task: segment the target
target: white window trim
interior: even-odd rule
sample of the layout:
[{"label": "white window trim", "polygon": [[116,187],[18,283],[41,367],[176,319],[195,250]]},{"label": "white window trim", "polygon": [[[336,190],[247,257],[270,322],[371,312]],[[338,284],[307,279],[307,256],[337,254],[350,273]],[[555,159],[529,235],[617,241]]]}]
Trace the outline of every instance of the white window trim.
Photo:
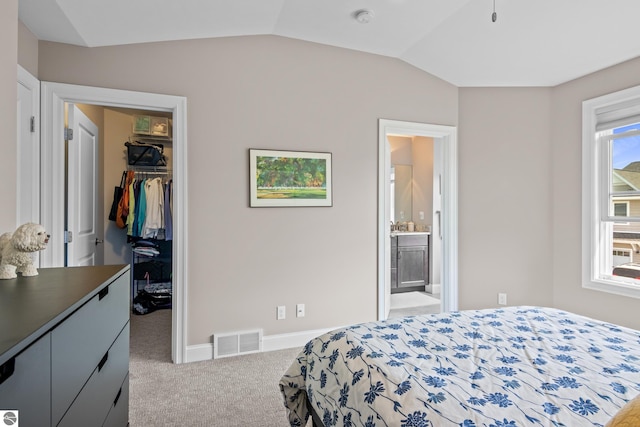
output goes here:
[{"label": "white window trim", "polygon": [[595,290],[629,297],[640,298],[640,286],[633,282],[620,278],[600,277],[600,273],[605,267],[605,261],[599,248],[599,242],[603,239],[610,239],[610,233],[606,232],[607,226],[602,224],[601,210],[598,205],[602,199],[601,193],[608,190],[603,186],[603,179],[599,175],[603,155],[596,140],[597,112],[605,110],[615,110],[617,106],[636,104],[640,105],[640,86],[588,100],[583,102],[582,120],[582,193],[583,197],[582,206],[582,287],[588,289]]}]

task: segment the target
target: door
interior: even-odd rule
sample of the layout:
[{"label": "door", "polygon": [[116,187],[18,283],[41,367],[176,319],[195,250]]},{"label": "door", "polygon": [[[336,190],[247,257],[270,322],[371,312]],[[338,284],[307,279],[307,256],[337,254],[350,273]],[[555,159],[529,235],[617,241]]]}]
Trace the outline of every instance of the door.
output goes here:
[{"label": "door", "polygon": [[439,228],[438,232],[440,257],[439,268],[441,276],[441,310],[446,311],[456,311],[458,306],[458,216],[457,193],[457,131],[456,127],[383,119],[379,119],[378,140],[379,155],[378,184],[378,319],[387,319],[390,300],[390,193],[390,167],[391,157],[387,136],[420,136],[434,138],[434,147],[439,145],[440,151],[439,185],[441,190]]},{"label": "door", "polygon": [[[142,110],[153,110],[173,112],[173,152],[173,221],[174,239],[172,245],[173,262],[172,266],[172,360],[176,363],[183,363],[200,359],[197,354],[194,359],[188,352],[187,346],[186,297],[188,289],[187,279],[188,237],[186,230],[186,222],[188,201],[187,180],[187,115],[186,111],[187,101],[185,97],[49,82],[41,82],[42,142],[41,147],[42,171],[41,208],[43,225],[55,236],[62,236],[66,227],[65,172],[65,143],[62,132],[65,121],[65,110],[68,102],[81,102],[85,104],[105,105]],[[49,248],[41,254],[43,267],[57,267],[65,264],[65,245],[50,242]]]},{"label": "door", "polygon": [[[442,143],[441,139],[434,139],[433,150],[433,162],[434,166],[433,171],[433,213],[431,234],[430,247],[430,265],[435,266],[442,266],[442,177],[443,172],[442,169],[443,162]],[[440,293],[441,289],[441,268],[432,268],[430,271],[430,277],[429,284],[431,293]]]},{"label": "door", "polygon": [[98,196],[98,162],[99,152],[98,127],[74,104],[68,104],[68,114],[67,127],[73,131],[71,137],[67,136],[67,213],[66,266],[81,266],[98,265],[102,263],[98,256],[98,246],[101,242],[97,234],[98,218],[97,204]]},{"label": "door", "polygon": [[[39,81],[22,67],[18,66],[17,130],[17,199],[16,226],[29,222],[40,223],[39,209],[40,185],[39,103]],[[35,256],[40,256],[38,251]]]}]

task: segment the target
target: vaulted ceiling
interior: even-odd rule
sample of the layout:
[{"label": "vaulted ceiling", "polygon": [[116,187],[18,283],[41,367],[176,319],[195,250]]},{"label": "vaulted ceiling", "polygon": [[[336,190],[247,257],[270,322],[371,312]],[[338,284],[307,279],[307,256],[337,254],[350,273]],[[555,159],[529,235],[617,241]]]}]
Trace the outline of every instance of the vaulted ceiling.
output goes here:
[{"label": "vaulted ceiling", "polygon": [[[485,86],[553,86],[636,57],[640,55],[640,0],[494,0],[473,0],[135,0],[19,0],[19,18],[39,39],[91,47],[174,40],[247,35],[275,35],[372,53],[397,58],[460,87]],[[368,24],[356,20],[357,11],[368,10]],[[493,23],[494,6],[497,18]]]}]

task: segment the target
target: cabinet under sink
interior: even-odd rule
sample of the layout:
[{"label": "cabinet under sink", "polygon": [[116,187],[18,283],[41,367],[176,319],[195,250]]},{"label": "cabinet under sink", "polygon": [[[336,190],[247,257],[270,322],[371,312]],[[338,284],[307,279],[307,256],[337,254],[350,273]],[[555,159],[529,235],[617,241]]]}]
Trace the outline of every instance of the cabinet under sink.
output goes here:
[{"label": "cabinet under sink", "polygon": [[424,291],[425,286],[429,284],[429,233],[394,233],[391,237],[391,292],[395,293],[419,290]]}]

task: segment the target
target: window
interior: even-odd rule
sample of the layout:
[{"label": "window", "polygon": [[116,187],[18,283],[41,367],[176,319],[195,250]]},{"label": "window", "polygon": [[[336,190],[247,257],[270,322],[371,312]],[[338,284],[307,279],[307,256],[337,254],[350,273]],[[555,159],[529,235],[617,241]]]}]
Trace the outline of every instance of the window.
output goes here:
[{"label": "window", "polygon": [[583,102],[583,206],[582,210],[583,234],[583,287],[640,298],[640,280],[615,274],[622,269],[613,270],[617,266],[631,261],[631,254],[640,247],[640,87],[637,87]]},{"label": "window", "polygon": [[617,256],[629,258],[630,256],[630,251],[625,249],[614,249],[612,252],[613,257]]},{"label": "window", "polygon": [[619,217],[625,217],[629,216],[629,202],[614,202],[613,204],[614,212],[614,216]]}]

